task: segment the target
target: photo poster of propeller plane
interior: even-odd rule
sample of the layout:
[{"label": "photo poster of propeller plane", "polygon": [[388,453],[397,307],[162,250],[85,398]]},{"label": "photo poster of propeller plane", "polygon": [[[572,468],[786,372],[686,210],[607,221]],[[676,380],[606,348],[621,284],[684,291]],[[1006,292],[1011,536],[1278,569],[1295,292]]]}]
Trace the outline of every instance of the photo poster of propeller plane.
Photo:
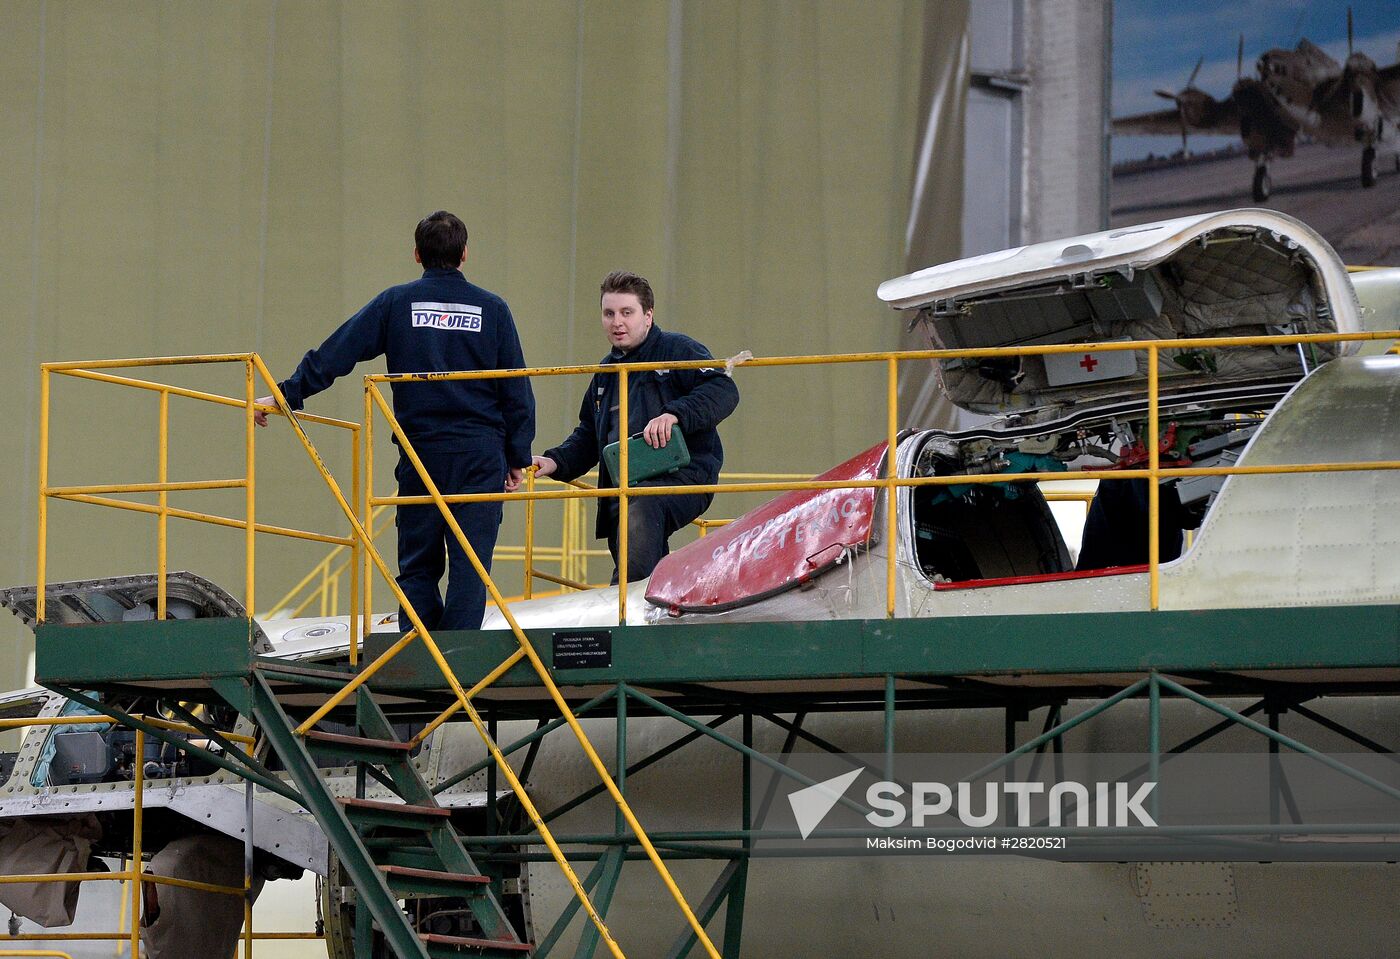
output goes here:
[{"label": "photo poster of propeller plane", "polygon": [[1186,0],[1113,0],[1110,217],[1113,228],[1230,207],[1261,206],[1294,215],[1320,231],[1349,265],[1400,265],[1400,0]]}]

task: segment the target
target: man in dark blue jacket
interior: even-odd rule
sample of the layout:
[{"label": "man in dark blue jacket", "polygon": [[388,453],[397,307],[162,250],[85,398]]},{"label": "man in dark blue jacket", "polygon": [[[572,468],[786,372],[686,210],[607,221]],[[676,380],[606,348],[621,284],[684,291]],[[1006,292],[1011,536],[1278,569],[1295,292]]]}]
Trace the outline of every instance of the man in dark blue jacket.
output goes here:
[{"label": "man in dark blue jacket", "polygon": [[[639,433],[652,448],[666,447],[676,426],[682,431],[692,461],[678,471],[632,485],[661,486],[717,483],[724,456],[716,425],[735,410],[740,396],[732,379],[721,366],[715,368],[639,371],[629,375],[629,436]],[[646,279],[629,272],[615,271],[603,279],[600,298],[602,325],[613,349],[600,363],[636,363],[712,359],[705,346],[685,335],[664,331],[653,323],[654,295]],[[599,465],[599,487],[612,488],[618,483],[601,460],[603,447],[619,440],[618,376],[601,372],[592,378],[580,408],[579,425],[563,443],[533,458],[539,475],[571,480]],[[669,536],[702,514],[714,498],[712,493],[629,498],[627,581],[634,582],[648,576],[668,550]],[[595,536],[606,537],[616,565],[618,553],[618,500],[600,498]]]},{"label": "man in dark blue jacket", "polygon": [[[459,268],[466,258],[467,231],[460,218],[441,210],[423,219],[416,228],[414,259],[426,269],[421,279],[385,290],[303,358],[293,375],[279,385],[294,411],[360,362],[384,355],[389,373],[439,372],[522,368],[525,360],[510,309],[500,297],[466,281]],[[515,491],[528,465],[535,428],[533,395],[527,378],[391,383],[396,419],[442,494]],[[484,614],[485,588],[435,504],[401,506],[397,512],[399,585],[428,630],[479,628]],[[502,515],[501,502],[455,504],[451,511],[488,571]],[[395,473],[401,496],[425,495],[427,490],[409,459],[401,453]],[[445,605],[438,586],[445,567],[449,575]],[[409,629],[408,616],[400,609],[400,628]],[[266,415],[257,413],[258,425],[266,425]]]}]

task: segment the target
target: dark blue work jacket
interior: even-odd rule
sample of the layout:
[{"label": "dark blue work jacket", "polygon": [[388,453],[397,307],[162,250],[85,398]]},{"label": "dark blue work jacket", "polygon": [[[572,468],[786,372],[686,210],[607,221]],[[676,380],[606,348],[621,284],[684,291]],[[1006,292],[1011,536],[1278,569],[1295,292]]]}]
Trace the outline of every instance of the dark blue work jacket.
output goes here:
[{"label": "dark blue work jacket", "polygon": [[[467,281],[458,269],[426,269],[421,279],[386,289],[327,338],[319,348],[307,352],[293,375],[280,385],[292,409],[301,409],[305,399],[326,389],[337,378],[350,372],[357,363],[384,355],[389,373],[441,372],[523,368],[524,362],[519,337],[509,308],[502,298]],[[392,383],[394,413],[415,449],[444,452],[504,449],[508,467],[523,468],[530,464],[535,425],[533,394],[527,378]]]},{"label": "dark blue work jacket", "polygon": [[[713,368],[629,372],[629,436],[640,432],[650,420],[666,412],[676,416],[692,459],[689,465],[663,479],[670,485],[717,483],[724,455],[716,426],[738,406],[738,388],[721,363]],[[601,462],[602,451],[616,427],[618,402],[617,375],[599,372],[592,377],[580,408],[578,426],[564,442],[543,454],[557,462],[556,479],[571,480],[599,465],[599,487],[616,487],[616,481]],[[629,354],[614,350],[601,360],[602,364],[635,363],[712,359],[709,349],[686,335],[664,331],[654,323],[645,340]],[[600,500],[595,536],[607,537],[616,523],[615,500]]]}]

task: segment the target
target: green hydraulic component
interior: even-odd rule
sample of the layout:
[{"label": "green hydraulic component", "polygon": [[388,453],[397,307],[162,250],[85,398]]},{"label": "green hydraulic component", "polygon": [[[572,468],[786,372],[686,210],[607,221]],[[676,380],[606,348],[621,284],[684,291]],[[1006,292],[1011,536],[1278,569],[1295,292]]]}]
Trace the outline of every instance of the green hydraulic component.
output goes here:
[{"label": "green hydraulic component", "polygon": [[[994,467],[986,471],[1001,473],[1064,472],[1068,469],[1066,463],[1052,456],[1014,451],[1007,451],[998,455]],[[989,494],[995,492],[1009,500],[1018,499],[1022,489],[1031,485],[1028,481],[994,484],[957,484],[933,487],[928,491],[929,505],[961,499],[977,489]]]}]

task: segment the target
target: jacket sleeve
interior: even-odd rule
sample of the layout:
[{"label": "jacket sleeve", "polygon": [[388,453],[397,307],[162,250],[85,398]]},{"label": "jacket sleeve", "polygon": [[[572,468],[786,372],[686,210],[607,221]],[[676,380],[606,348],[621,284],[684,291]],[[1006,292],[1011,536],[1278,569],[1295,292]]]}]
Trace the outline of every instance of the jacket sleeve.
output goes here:
[{"label": "jacket sleeve", "polygon": [[[736,409],[739,401],[738,388],[721,365],[712,369],[687,369],[674,371],[677,396],[663,405],[662,410],[676,416],[681,430],[688,435],[713,429]],[[670,359],[681,360],[711,359],[712,355],[703,345],[687,337],[682,337]]]},{"label": "jacket sleeve", "polygon": [[390,292],[385,290],[332,333],[320,347],[307,352],[293,374],[279,385],[292,410],[301,410],[306,399],[325,390],[338,378],[350,372],[358,362],[372,359],[384,353],[386,348]]},{"label": "jacket sleeve", "polygon": [[[511,468],[525,468],[531,464],[531,446],[535,433],[535,404],[531,385],[527,376],[496,379],[498,407],[505,425],[505,450],[507,466]],[[517,369],[526,366],[517,330],[508,307],[502,302],[500,308],[503,314],[500,331],[496,369]]]},{"label": "jacket sleeve", "polygon": [[557,465],[553,478],[563,481],[572,480],[582,475],[598,464],[599,450],[592,399],[595,394],[596,376],[590,383],[581,403],[578,426],[563,443],[547,451],[543,455],[555,461]]}]

